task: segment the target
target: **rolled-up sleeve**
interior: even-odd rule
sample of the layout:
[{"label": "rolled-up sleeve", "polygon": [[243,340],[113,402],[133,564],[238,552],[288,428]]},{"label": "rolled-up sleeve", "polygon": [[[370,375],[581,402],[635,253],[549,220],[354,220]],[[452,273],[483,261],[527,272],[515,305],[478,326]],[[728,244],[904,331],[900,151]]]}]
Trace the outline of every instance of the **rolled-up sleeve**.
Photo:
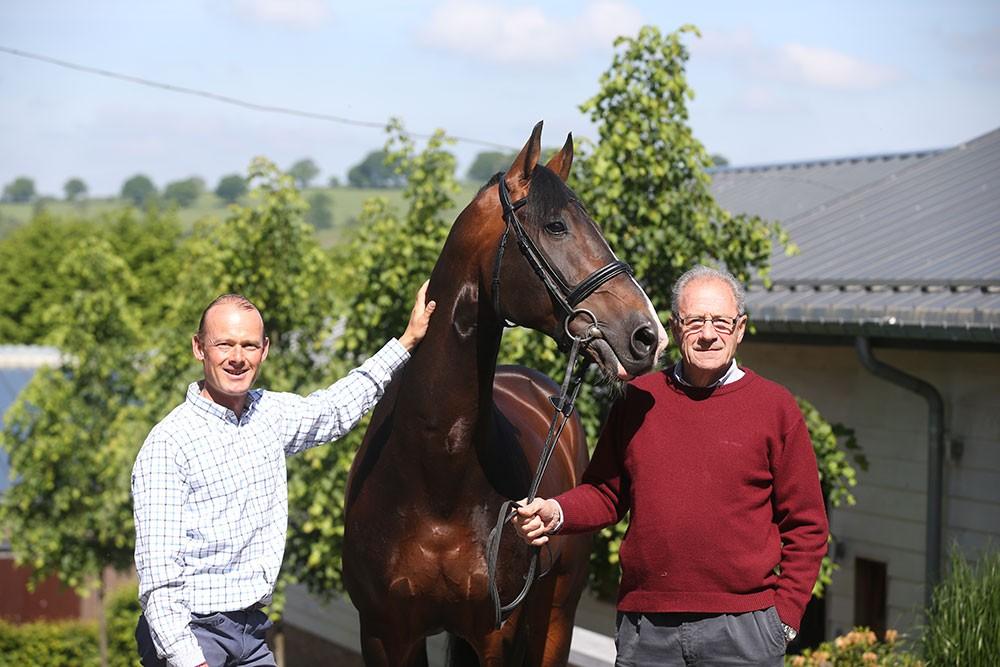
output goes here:
[{"label": "rolled-up sleeve", "polygon": [[287,404],[282,415],[285,423],[285,451],[289,456],[314,446],[337,439],[348,433],[380,399],[395,373],[409,358],[409,352],[395,339],[391,339],[382,349],[348,374],[327,388],[302,397],[291,394],[281,394],[279,399]]}]

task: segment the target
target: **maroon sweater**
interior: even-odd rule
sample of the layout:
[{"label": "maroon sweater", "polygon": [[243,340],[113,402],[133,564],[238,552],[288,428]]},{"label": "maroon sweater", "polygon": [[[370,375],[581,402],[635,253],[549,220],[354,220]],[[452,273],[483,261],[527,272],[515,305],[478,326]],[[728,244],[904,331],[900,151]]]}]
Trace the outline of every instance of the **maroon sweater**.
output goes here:
[{"label": "maroon sweater", "polygon": [[563,509],[565,534],[591,531],[615,523],[631,511],[630,524],[620,550],[622,572],[617,609],[630,612],[747,612],[775,605],[782,621],[797,629],[827,546],[828,527],[814,453],[804,419],[789,391],[745,368],[744,378],[710,390],[677,385],[670,369],[641,377],[628,385],[625,396],[614,404],[581,485],[555,498]]}]

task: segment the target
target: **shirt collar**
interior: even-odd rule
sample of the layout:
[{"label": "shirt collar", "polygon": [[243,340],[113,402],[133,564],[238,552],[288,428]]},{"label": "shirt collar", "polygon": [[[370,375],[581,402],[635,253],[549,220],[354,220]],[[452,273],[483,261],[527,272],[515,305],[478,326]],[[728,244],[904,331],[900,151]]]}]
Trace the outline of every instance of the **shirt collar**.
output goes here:
[{"label": "shirt collar", "polygon": [[[738,367],[735,359],[733,359],[729,367],[723,375],[716,381],[705,388],[710,388],[729,384],[742,378],[745,374],[743,370]],[[680,384],[687,386],[694,386],[683,377],[683,361],[679,359],[673,368],[673,378]]]},{"label": "shirt collar", "polygon": [[186,401],[197,411],[208,417],[215,418],[236,423],[245,423],[256,409],[258,403],[263,393],[263,389],[253,389],[248,392],[246,405],[241,418],[238,419],[233,411],[201,395],[202,384],[199,380],[189,385],[186,395]]}]

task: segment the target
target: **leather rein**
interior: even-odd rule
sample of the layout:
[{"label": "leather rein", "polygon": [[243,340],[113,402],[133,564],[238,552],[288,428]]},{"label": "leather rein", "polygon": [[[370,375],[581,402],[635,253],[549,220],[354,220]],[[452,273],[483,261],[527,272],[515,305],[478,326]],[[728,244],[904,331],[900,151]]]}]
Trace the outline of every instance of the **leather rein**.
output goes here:
[{"label": "leather rein", "polygon": [[[595,338],[603,337],[596,317],[591,311],[577,306],[605,283],[621,273],[632,275],[632,268],[625,262],[616,260],[595,271],[573,288],[568,285],[527,234],[516,213],[527,201],[526,197],[512,202],[502,173],[497,184],[505,226],[498,248],[494,266],[492,285],[494,311],[506,322],[500,307],[500,268],[509,232],[512,228],[521,253],[564,314],[563,329],[566,337],[559,344],[564,349],[568,342],[569,355],[564,379],[559,396],[549,397],[555,407],[536,472],[529,489],[526,502],[530,503],[535,497],[556,444],[573,411],[586,369],[587,363],[575,369],[581,353]],[[496,578],[502,529],[516,515],[517,502],[509,500],[501,505],[497,522],[487,539],[488,586],[495,613],[495,627],[499,628],[527,595],[538,574],[539,547],[533,547],[529,568],[522,590],[511,603],[503,604],[500,599]],[[588,317],[591,322],[582,336],[573,335],[569,325],[579,316]]]}]

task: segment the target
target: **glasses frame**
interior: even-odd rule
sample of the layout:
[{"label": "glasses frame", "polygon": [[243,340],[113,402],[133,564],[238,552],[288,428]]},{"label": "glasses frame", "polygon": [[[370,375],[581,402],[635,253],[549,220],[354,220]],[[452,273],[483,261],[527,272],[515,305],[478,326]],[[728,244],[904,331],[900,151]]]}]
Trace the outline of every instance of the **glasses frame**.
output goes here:
[{"label": "glasses frame", "polygon": [[724,335],[730,335],[736,331],[739,322],[747,313],[740,313],[734,317],[698,315],[700,316],[677,317],[676,320],[682,330],[687,333],[693,333],[702,331],[707,324],[711,322],[714,332]]}]

